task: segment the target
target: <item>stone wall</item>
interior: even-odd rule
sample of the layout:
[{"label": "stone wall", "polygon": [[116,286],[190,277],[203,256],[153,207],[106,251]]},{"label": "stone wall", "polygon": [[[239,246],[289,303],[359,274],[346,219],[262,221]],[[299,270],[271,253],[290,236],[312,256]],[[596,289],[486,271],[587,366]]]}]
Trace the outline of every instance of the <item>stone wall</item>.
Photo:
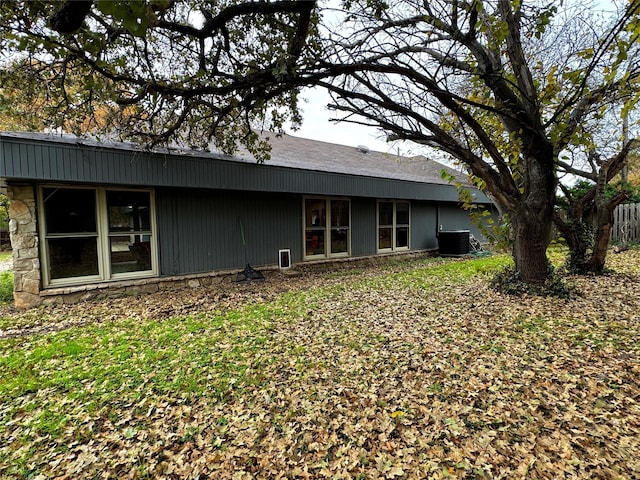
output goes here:
[{"label": "stone wall", "polygon": [[39,248],[37,229],[37,213],[35,195],[35,187],[31,185],[8,185],[7,192],[10,201],[9,210],[9,228],[11,244],[13,252],[14,292],[15,305],[20,308],[30,308],[41,304],[40,289],[40,271]]},{"label": "stone wall", "polygon": [[41,292],[43,305],[70,304],[87,301],[98,300],[153,293],[175,289],[191,288],[213,286],[223,282],[231,282],[237,273],[217,272],[175,276],[161,277],[90,284],[46,289]]}]

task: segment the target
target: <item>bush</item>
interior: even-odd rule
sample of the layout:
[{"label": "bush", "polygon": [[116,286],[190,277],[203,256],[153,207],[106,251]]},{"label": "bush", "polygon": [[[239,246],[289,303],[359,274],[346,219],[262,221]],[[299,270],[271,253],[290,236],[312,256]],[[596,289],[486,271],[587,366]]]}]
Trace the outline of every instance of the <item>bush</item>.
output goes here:
[{"label": "bush", "polygon": [[14,277],[12,272],[2,272],[0,275],[0,302],[8,302],[13,301],[13,293]]},{"label": "bush", "polygon": [[506,294],[519,296],[525,294],[533,295],[550,296],[562,298],[569,298],[574,289],[566,284],[561,276],[557,273],[552,265],[549,265],[550,275],[544,285],[534,285],[528,284],[522,281],[519,273],[515,271],[512,267],[508,267],[504,270],[495,275],[491,282],[492,287],[498,291]]}]

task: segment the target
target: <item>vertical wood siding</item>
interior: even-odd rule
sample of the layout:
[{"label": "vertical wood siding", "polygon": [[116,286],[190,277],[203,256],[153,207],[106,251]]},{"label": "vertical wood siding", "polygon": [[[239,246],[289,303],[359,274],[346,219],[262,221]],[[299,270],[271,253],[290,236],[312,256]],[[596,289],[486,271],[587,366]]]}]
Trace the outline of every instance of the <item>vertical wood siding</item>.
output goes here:
[{"label": "vertical wood siding", "polygon": [[[481,242],[485,242],[486,240],[484,236],[476,225],[471,222],[469,217],[469,213],[457,204],[453,203],[444,203],[440,205],[440,217],[439,222],[443,230],[469,230],[472,235]],[[497,224],[499,224],[499,216],[495,208],[491,210],[493,221]]]},{"label": "vertical wood siding", "polygon": [[352,256],[357,256],[370,255],[376,252],[376,199],[353,198],[351,201],[351,252]]},{"label": "vertical wood siding", "polygon": [[440,206],[440,215],[439,222],[443,230],[447,231],[458,230],[470,230],[475,235],[474,229],[470,222],[468,212],[463,209],[457,204],[450,204],[442,203]]},{"label": "vertical wood siding", "polygon": [[[94,183],[152,187],[175,187],[250,191],[289,192],[308,195],[343,196],[438,201],[456,201],[458,197],[456,188],[450,185],[427,184],[419,182],[308,170],[270,165],[268,161],[263,165],[214,155],[202,156],[182,154],[151,153],[106,146],[92,146],[52,140],[48,141],[1,137],[0,142],[0,177],[11,179],[24,179],[41,181]],[[487,201],[485,196],[477,192],[480,201]]]},{"label": "vertical wood siding", "polygon": [[[351,199],[351,257],[376,254],[376,203],[378,199],[410,200],[411,204],[411,250],[438,248],[436,233],[439,223],[446,230],[468,229],[480,239],[478,230],[470,224],[468,215],[457,203],[457,190],[451,186],[296,169],[250,163],[219,158],[203,158],[186,155],[149,154],[144,152],[52,142],[36,142],[8,140],[3,137],[0,143],[0,177],[42,182],[153,187],[155,191],[157,219],[157,237],[161,276],[243,268],[247,261],[254,265],[278,265],[278,249],[289,248],[294,264],[303,260],[303,195],[316,195],[324,197],[346,197]],[[246,259],[240,231],[239,218],[243,222],[247,251]]]},{"label": "vertical wood siding", "polygon": [[246,262],[239,221],[242,220],[247,248],[247,260],[253,265],[277,265],[279,248],[291,248],[292,261],[299,262],[302,257],[301,201],[300,196],[195,190],[157,189],[156,194],[161,275],[167,275],[213,271],[222,269],[243,268]]},{"label": "vertical wood siding", "polygon": [[436,234],[437,224],[436,216],[437,208],[436,204],[429,202],[411,202],[411,250],[434,249],[438,247]]},{"label": "vertical wood siding", "polygon": [[[297,195],[174,189],[156,189],[156,205],[158,220],[158,244],[161,275],[172,275],[232,269],[242,269],[247,261],[255,266],[277,265],[277,250],[285,248],[291,249],[292,263],[302,262],[303,250],[302,217],[302,196]],[[351,256],[355,257],[376,254],[376,199],[353,197],[351,201]],[[433,202],[415,202],[411,202],[411,250],[437,249],[437,205]],[[456,205],[441,204],[441,220],[445,229],[470,229],[478,236],[475,228],[471,226],[466,212],[459,210]],[[238,219],[242,220],[247,247],[246,258]]]}]

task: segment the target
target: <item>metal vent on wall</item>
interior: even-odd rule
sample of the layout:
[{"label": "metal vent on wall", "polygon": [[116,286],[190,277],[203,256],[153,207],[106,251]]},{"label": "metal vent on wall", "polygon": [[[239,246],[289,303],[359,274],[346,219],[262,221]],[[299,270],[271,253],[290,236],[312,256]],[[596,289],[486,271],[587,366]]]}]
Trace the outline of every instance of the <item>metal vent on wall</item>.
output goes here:
[{"label": "metal vent on wall", "polygon": [[282,269],[287,269],[291,268],[291,256],[290,249],[280,249],[278,254],[279,264],[279,268]]}]

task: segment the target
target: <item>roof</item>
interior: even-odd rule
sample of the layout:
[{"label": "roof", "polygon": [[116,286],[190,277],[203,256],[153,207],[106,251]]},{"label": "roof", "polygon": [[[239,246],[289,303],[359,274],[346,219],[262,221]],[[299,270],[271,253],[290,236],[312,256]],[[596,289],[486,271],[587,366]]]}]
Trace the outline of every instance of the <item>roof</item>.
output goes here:
[{"label": "roof", "polygon": [[[409,157],[369,150],[365,147],[352,147],[288,135],[264,134],[272,148],[271,157],[266,163],[267,165],[304,170],[419,182],[433,184],[450,185],[441,176],[442,169],[464,183],[469,183],[466,175],[443,164],[421,155]],[[57,143],[81,145],[92,147],[145,151],[143,146],[128,142],[104,141],[67,134],[24,132],[0,132],[1,137]],[[170,154],[203,158],[212,158],[229,161],[255,163],[256,159],[244,150],[233,156],[215,152],[206,152],[201,150],[178,147],[152,149],[164,155]]]},{"label": "roof", "polygon": [[443,180],[441,176],[442,169],[457,177],[461,181],[467,182],[466,175],[447,166],[423,156],[408,157],[370,150],[365,147],[353,147],[302,138],[286,134],[281,136],[270,134],[269,139],[272,149],[269,164],[293,168],[384,178],[389,178],[437,184],[449,184],[448,180]]}]

